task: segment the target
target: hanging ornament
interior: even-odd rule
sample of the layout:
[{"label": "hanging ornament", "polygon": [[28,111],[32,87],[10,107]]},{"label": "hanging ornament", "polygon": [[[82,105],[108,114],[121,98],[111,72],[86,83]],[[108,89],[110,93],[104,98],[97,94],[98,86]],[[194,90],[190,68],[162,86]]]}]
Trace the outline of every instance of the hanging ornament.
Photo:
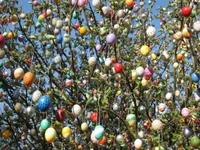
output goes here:
[{"label": "hanging ornament", "polygon": [[190,7],[186,6],[184,6],[181,11],[182,16],[187,17],[189,17],[192,11],[192,9]]},{"label": "hanging ornament", "polygon": [[140,139],[136,139],[134,142],[135,147],[136,149],[140,149],[142,146],[142,140]]},{"label": "hanging ornament", "polygon": [[32,101],[35,103],[37,103],[39,99],[42,95],[42,93],[38,90],[37,90],[33,93],[32,97]]},{"label": "hanging ornament", "polygon": [[72,113],[76,116],[74,117],[77,117],[81,114],[82,108],[77,104],[75,104],[72,109]]},{"label": "hanging ornament", "polygon": [[149,37],[152,38],[156,35],[156,31],[155,27],[151,26],[148,27],[146,32]]},{"label": "hanging ornament", "polygon": [[193,28],[194,30],[198,32],[200,32],[200,21],[196,21],[195,23],[194,21]]},{"label": "hanging ornament", "polygon": [[117,63],[114,65],[114,69],[115,73],[121,73],[123,70],[123,65],[121,63]]},{"label": "hanging ornament", "polygon": [[185,109],[184,107],[181,111],[181,115],[185,118],[189,117],[190,113],[190,110],[189,109],[185,107]]},{"label": "hanging ornament", "polygon": [[24,70],[22,68],[18,68],[14,71],[14,75],[15,79],[19,80],[23,80],[22,79],[24,75]]},{"label": "hanging ornament", "polygon": [[92,0],[92,4],[94,7],[98,7],[99,6],[101,1],[99,0]]},{"label": "hanging ornament", "polygon": [[136,124],[136,116],[133,114],[129,114],[126,116],[126,120],[131,128],[132,127]]},{"label": "hanging ornament", "polygon": [[15,110],[17,113],[21,113],[23,109],[22,106],[22,104],[20,103],[16,103],[15,106]]},{"label": "hanging ornament", "polygon": [[193,73],[192,73],[191,77],[193,82],[198,83],[200,79],[200,77],[199,73],[195,72]]},{"label": "hanging ornament", "polygon": [[59,109],[58,111],[57,109],[56,116],[57,121],[62,122],[63,122],[66,117],[66,113],[64,109]]},{"label": "hanging ornament", "polygon": [[92,142],[98,144],[99,142],[100,141],[96,139],[95,136],[95,132],[93,130],[92,133],[90,137]]},{"label": "hanging ornament", "polygon": [[183,133],[185,138],[188,138],[193,135],[193,131],[188,127],[184,128],[184,129]]},{"label": "hanging ornament", "polygon": [[38,106],[39,110],[43,111],[47,111],[50,107],[51,101],[49,97],[47,96],[41,96],[38,101]]},{"label": "hanging ornament", "polygon": [[106,38],[107,43],[109,44],[113,44],[116,40],[117,39],[115,35],[116,34],[110,33],[112,34],[108,34]]},{"label": "hanging ornament", "polygon": [[152,124],[152,128],[157,131],[161,129],[162,127],[162,122],[159,120],[157,119],[153,121]]},{"label": "hanging ornament", "polygon": [[62,130],[62,136],[66,139],[70,137],[71,133],[71,129],[68,127],[64,127]]},{"label": "hanging ornament", "polygon": [[200,145],[200,140],[196,135],[194,136],[190,139],[190,145],[194,148],[198,148]]},{"label": "hanging ornament", "polygon": [[57,134],[55,129],[51,127],[49,128],[45,131],[45,138],[48,143],[51,143],[55,141],[57,137]]},{"label": "hanging ornament", "polygon": [[26,113],[30,118],[34,116],[35,112],[35,108],[32,106],[28,106],[26,110]]},{"label": "hanging ornament", "polygon": [[123,135],[119,134],[118,136],[117,134],[116,141],[116,142],[122,146],[124,145],[124,139]]},{"label": "hanging ornament", "polygon": [[0,48],[4,48],[3,47],[5,43],[5,39],[3,35],[1,33],[0,35]]},{"label": "hanging ornament", "polygon": [[49,120],[45,119],[43,119],[40,124],[40,128],[44,131],[50,127],[50,125],[51,125]]},{"label": "hanging ornament", "polygon": [[97,61],[95,57],[90,57],[88,61],[88,62],[90,66],[94,66],[95,65]]},{"label": "hanging ornament", "polygon": [[81,130],[83,131],[87,131],[88,129],[88,124],[85,122],[81,124]]},{"label": "hanging ornament", "polygon": [[24,74],[23,79],[25,85],[27,86],[31,86],[33,84],[35,77],[33,73],[32,72],[28,72]]},{"label": "hanging ornament", "polygon": [[136,75],[138,76],[142,76],[144,73],[144,68],[141,66],[140,66],[136,68]]},{"label": "hanging ornament", "polygon": [[97,126],[96,126],[94,130],[95,137],[98,141],[99,140],[103,137],[105,132],[103,126],[99,125]]},{"label": "hanging ornament", "polygon": [[140,50],[140,54],[143,56],[148,56],[150,52],[150,47],[146,45],[143,45]]}]

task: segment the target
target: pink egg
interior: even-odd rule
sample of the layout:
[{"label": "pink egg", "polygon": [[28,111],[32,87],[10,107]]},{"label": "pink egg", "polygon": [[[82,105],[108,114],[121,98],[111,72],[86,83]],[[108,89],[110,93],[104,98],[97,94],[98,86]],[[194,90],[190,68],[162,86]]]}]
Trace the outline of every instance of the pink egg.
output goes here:
[{"label": "pink egg", "polygon": [[5,39],[3,35],[0,34],[0,48],[2,48],[3,47],[5,43]]},{"label": "pink egg", "polygon": [[72,5],[76,5],[77,1],[78,0],[72,0],[71,3]]},{"label": "pink egg", "polygon": [[185,107],[185,109],[184,107],[181,111],[181,115],[185,118],[187,118],[190,114],[190,110],[189,109]]},{"label": "pink egg", "polygon": [[86,86],[87,84],[87,80],[83,80],[83,86]]},{"label": "pink egg", "polygon": [[54,29],[54,34],[57,35],[60,33],[59,29],[55,28],[57,29]]},{"label": "pink egg", "polygon": [[37,6],[38,5],[38,1],[36,0],[34,0],[32,4],[34,5],[32,6]]},{"label": "pink egg", "polygon": [[100,50],[102,46],[99,44],[97,44],[95,48],[96,48],[97,52],[98,51]]},{"label": "pink egg", "polygon": [[85,4],[85,0],[78,0],[78,5],[79,7],[83,7]]},{"label": "pink egg", "polygon": [[73,82],[71,81],[73,80],[67,79],[65,83],[67,87],[71,86]]},{"label": "pink egg", "polygon": [[144,71],[144,75],[148,77],[151,77],[152,76],[154,72],[152,67],[146,67]]}]

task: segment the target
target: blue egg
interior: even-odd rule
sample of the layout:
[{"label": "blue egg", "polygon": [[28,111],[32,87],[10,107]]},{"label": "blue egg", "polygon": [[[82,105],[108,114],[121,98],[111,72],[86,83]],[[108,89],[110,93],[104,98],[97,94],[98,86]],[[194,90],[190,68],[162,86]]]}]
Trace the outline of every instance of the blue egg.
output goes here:
[{"label": "blue egg", "polygon": [[49,109],[51,102],[50,98],[47,96],[41,96],[38,101],[38,106],[39,110],[43,111],[47,111]]},{"label": "blue egg", "polygon": [[51,44],[47,44],[46,47],[48,49],[52,48],[51,47]]},{"label": "blue egg", "polygon": [[87,45],[86,43],[83,47],[85,48],[83,49],[88,49],[89,47],[88,43]]},{"label": "blue egg", "polygon": [[36,23],[36,28],[40,27],[41,25],[41,24],[38,20]]},{"label": "blue egg", "polygon": [[102,63],[104,63],[104,60],[101,58],[99,58],[99,62]]},{"label": "blue egg", "polygon": [[95,136],[96,139],[99,140],[103,137],[105,132],[104,133],[104,129],[101,125],[97,125],[99,126],[96,126],[94,130]]},{"label": "blue egg", "polygon": [[197,72],[193,72],[195,73],[192,73],[191,77],[193,82],[197,83],[198,81],[199,83],[200,76]]},{"label": "blue egg", "polygon": [[62,36],[57,36],[56,38],[56,42],[59,43],[61,43],[63,39]]}]

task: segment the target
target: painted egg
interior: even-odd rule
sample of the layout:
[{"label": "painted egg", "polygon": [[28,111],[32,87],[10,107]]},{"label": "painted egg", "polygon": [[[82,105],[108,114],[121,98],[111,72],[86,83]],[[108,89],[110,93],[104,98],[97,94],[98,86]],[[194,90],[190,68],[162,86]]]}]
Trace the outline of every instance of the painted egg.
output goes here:
[{"label": "painted egg", "polygon": [[91,120],[92,122],[96,122],[98,117],[98,113],[97,112],[93,112],[91,115]]},{"label": "painted egg", "polygon": [[173,96],[172,93],[168,92],[165,97],[167,100],[170,100],[172,97]]},{"label": "painted egg", "polygon": [[79,7],[83,7],[85,4],[85,0],[78,0],[78,3],[77,3]]},{"label": "painted egg", "polygon": [[135,147],[136,149],[140,149],[142,146],[142,140],[140,139],[136,139],[134,142]]},{"label": "painted egg", "polygon": [[106,34],[107,32],[107,28],[106,27],[102,27],[101,29],[100,27],[100,33],[98,33],[102,36]]},{"label": "painted egg", "polygon": [[56,37],[56,42],[58,43],[62,43],[63,37],[62,39],[62,35],[61,37],[60,35]]},{"label": "painted egg", "polygon": [[10,135],[10,130],[5,130],[2,134],[2,135],[4,139],[8,139]]},{"label": "painted egg", "polygon": [[47,111],[50,107],[51,101],[49,97],[47,96],[41,96],[38,101],[38,106],[39,110],[43,111]]},{"label": "painted egg", "polygon": [[26,110],[26,114],[30,117],[33,117],[35,113],[35,108],[32,106],[28,106]]},{"label": "painted egg", "polygon": [[18,68],[14,71],[14,75],[15,79],[19,80],[23,80],[22,79],[24,75],[24,70],[22,68]]},{"label": "painted egg", "polygon": [[88,129],[88,124],[85,122],[81,124],[81,130],[83,131],[87,131]]},{"label": "painted egg", "polygon": [[109,67],[112,63],[112,62],[111,58],[106,58],[105,62],[105,66]]},{"label": "painted egg", "polygon": [[109,15],[109,14],[111,11],[111,9],[107,6],[103,6],[102,9],[102,11],[105,16]]},{"label": "painted egg", "polygon": [[63,27],[63,23],[62,20],[57,20],[56,24],[56,28],[61,29]]},{"label": "painted egg", "polygon": [[188,138],[193,135],[193,132],[191,128],[188,127],[184,128],[184,129],[183,133],[185,138]]},{"label": "painted egg", "polygon": [[175,91],[175,96],[178,97],[180,96],[180,91],[178,90]]},{"label": "painted egg", "polygon": [[66,113],[64,109],[59,109],[58,111],[57,109],[56,116],[56,120],[60,122],[63,122],[66,117]]},{"label": "painted egg", "polygon": [[140,54],[143,56],[148,56],[150,52],[150,47],[146,45],[143,45],[140,50]]},{"label": "painted egg", "polygon": [[98,43],[95,47],[97,51],[101,50],[102,46],[99,44]]},{"label": "painted egg", "polygon": [[198,32],[200,32],[200,21],[196,21],[195,23],[194,21],[193,28],[194,30]]},{"label": "painted egg", "polygon": [[58,19],[57,18],[53,18],[52,21],[52,25],[55,26],[56,26],[57,21]]},{"label": "painted egg", "polygon": [[192,9],[190,7],[186,6],[184,6],[181,11],[181,14],[185,17],[189,17],[192,11]]},{"label": "painted egg", "polygon": [[71,79],[66,79],[66,82],[65,83],[67,87],[73,86],[72,85],[73,83]]},{"label": "painted egg", "polygon": [[184,107],[181,111],[181,115],[185,118],[189,117],[190,113],[190,110],[189,109],[185,107],[185,109]]},{"label": "painted egg", "polygon": [[22,104],[20,103],[16,103],[15,106],[15,110],[17,113],[21,113],[23,109],[22,106]]},{"label": "painted egg", "polygon": [[196,102],[200,101],[200,92],[194,92],[194,97],[195,101],[198,101]]},{"label": "painted egg", "polygon": [[123,70],[123,65],[121,63],[117,63],[114,65],[114,69],[115,73],[121,73]]},{"label": "painted egg", "polygon": [[192,73],[191,77],[193,82],[198,83],[200,79],[200,75],[196,72]]},{"label": "painted egg", "polygon": [[144,75],[148,77],[151,77],[152,76],[154,72],[152,67],[146,67],[144,71]]},{"label": "painted egg", "polygon": [[190,139],[190,145],[194,148],[198,148],[200,145],[200,140],[196,135],[194,136]]},{"label": "painted egg", "polygon": [[119,104],[118,103],[114,103],[113,106],[113,110],[115,111],[119,110]]},{"label": "painted egg", "polygon": [[118,25],[120,24],[115,24],[114,27],[115,30],[118,30],[120,26]]},{"label": "painted egg", "polygon": [[117,134],[116,141],[117,143],[121,145],[124,145],[124,139],[123,135],[119,134],[118,136]]},{"label": "painted egg", "polygon": [[173,66],[175,70],[176,69],[180,66],[179,65],[178,62],[174,62]]},{"label": "painted egg", "polygon": [[95,57],[90,57],[88,61],[89,65],[90,66],[94,66],[95,65],[97,61]]},{"label": "painted egg", "polygon": [[115,34],[108,34],[106,38],[106,40],[108,44],[112,44],[116,41],[116,37]]},{"label": "painted egg", "polygon": [[80,106],[77,104],[75,104],[72,109],[72,112],[75,116],[76,117],[80,115],[82,110],[81,106]]},{"label": "painted egg", "polygon": [[82,36],[86,34],[87,30],[85,26],[83,26],[79,28],[79,32],[81,36],[82,34]]},{"label": "painted egg", "polygon": [[132,70],[131,73],[131,80],[135,80],[137,76],[136,70]]},{"label": "painted egg", "polygon": [[166,106],[164,103],[160,103],[159,106],[159,110],[162,112],[165,110]]},{"label": "painted egg", "polygon": [[38,20],[40,22],[44,22],[45,18],[44,15],[39,15]]},{"label": "painted egg", "polygon": [[71,129],[68,127],[64,127],[62,130],[62,136],[65,138],[69,138],[71,134]]},{"label": "painted egg", "polygon": [[71,0],[71,4],[74,5],[78,4],[77,3],[77,0]]},{"label": "painted egg", "polygon": [[32,97],[32,101],[35,103],[37,103],[39,99],[42,95],[41,91],[37,90],[33,93]]},{"label": "painted egg", "polygon": [[33,73],[32,72],[29,72],[25,73],[23,77],[23,81],[26,86],[31,86],[33,84],[35,77]]},{"label": "painted egg", "polygon": [[79,13],[75,11],[73,13],[73,18],[76,19],[79,17]]},{"label": "painted egg", "polygon": [[92,0],[92,4],[94,7],[98,7],[100,4],[100,0]]},{"label": "painted egg", "polygon": [[138,137],[141,138],[145,137],[144,136],[144,131],[139,131],[138,133]]},{"label": "painted egg", "polygon": [[57,64],[61,62],[61,57],[62,56],[58,55],[54,58],[54,62]]},{"label": "painted egg", "polygon": [[123,18],[125,15],[125,13],[123,9],[119,10],[118,9],[117,15],[119,18]]},{"label": "painted egg", "polygon": [[98,141],[99,140],[103,137],[105,132],[104,133],[104,129],[103,126],[99,125],[97,126],[96,126],[94,130],[95,137]]},{"label": "painted egg", "polygon": [[169,53],[167,53],[169,52],[165,50],[162,52],[163,58],[164,60],[168,60],[170,57]]},{"label": "painted egg", "polygon": [[152,124],[152,128],[157,131],[161,129],[162,127],[162,122],[159,120],[157,119],[153,121]]},{"label": "painted egg", "polygon": [[173,35],[173,39],[177,40],[181,40],[183,37],[182,33],[183,32],[179,31],[177,32]]},{"label": "painted egg", "polygon": [[146,32],[149,37],[152,38],[156,35],[156,31],[155,27],[151,26],[148,27]]},{"label": "painted egg", "polygon": [[36,133],[36,130],[35,129],[31,129],[31,131],[30,132],[33,137]]},{"label": "painted egg", "polygon": [[144,73],[144,68],[140,66],[141,67],[137,67],[136,70],[136,75],[138,76],[142,76]]},{"label": "painted egg", "polygon": [[48,143],[51,143],[55,141],[57,137],[57,134],[55,129],[51,127],[49,128],[45,131],[45,138]]},{"label": "painted egg", "polygon": [[43,119],[40,124],[40,128],[44,131],[50,127],[50,125],[51,125],[49,120],[45,119]]},{"label": "painted egg", "polygon": [[106,137],[104,135],[99,142],[98,144],[101,145],[105,145],[107,141]]},{"label": "painted egg", "polygon": [[133,114],[129,114],[126,116],[126,120],[130,127],[134,126],[136,123],[136,116]]},{"label": "painted egg", "polygon": [[4,58],[5,54],[5,51],[1,49],[0,50],[0,59]]},{"label": "painted egg", "polygon": [[51,9],[47,9],[46,12],[47,16],[50,16],[52,13]]},{"label": "painted egg", "polygon": [[5,43],[5,39],[3,35],[1,33],[0,35],[0,48],[2,48],[3,47]]},{"label": "painted egg", "polygon": [[94,130],[91,134],[91,138],[90,136],[92,142],[98,144],[99,142],[100,141],[95,138],[95,133]]}]

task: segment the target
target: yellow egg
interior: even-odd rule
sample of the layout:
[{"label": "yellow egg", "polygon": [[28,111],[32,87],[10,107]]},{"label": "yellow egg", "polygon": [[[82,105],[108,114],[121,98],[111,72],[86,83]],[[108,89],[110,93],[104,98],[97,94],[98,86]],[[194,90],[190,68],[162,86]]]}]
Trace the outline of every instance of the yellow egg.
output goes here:
[{"label": "yellow egg", "polygon": [[140,27],[140,24],[136,24],[136,28]]},{"label": "yellow egg", "polygon": [[148,56],[150,52],[150,47],[146,45],[143,45],[140,50],[141,55],[144,56]]},{"label": "yellow egg", "polygon": [[80,26],[79,32],[82,36],[86,34],[87,30],[86,27],[82,26],[81,28]]},{"label": "yellow egg", "polygon": [[62,130],[62,136],[65,138],[69,138],[71,134],[71,129],[68,127],[64,127]]},{"label": "yellow egg", "polygon": [[54,142],[57,136],[56,130],[53,128],[52,127],[48,128],[45,132],[45,137],[46,141],[50,143]]},{"label": "yellow egg", "polygon": [[155,53],[154,52],[151,56],[152,61],[153,60],[156,60],[157,57]]},{"label": "yellow egg", "polygon": [[141,79],[143,80],[141,82],[142,86],[146,86],[148,83],[149,82],[145,79]]},{"label": "yellow egg", "polygon": [[120,95],[122,91],[120,90],[118,90],[117,93],[117,95]]},{"label": "yellow egg", "polygon": [[179,65],[176,61],[173,65],[174,69],[177,69]]}]

